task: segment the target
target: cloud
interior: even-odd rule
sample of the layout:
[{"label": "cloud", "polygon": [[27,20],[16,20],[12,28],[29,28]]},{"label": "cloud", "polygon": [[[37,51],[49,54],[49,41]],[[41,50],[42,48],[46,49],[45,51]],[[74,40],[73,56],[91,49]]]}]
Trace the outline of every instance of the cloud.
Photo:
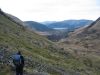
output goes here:
[{"label": "cloud", "polygon": [[38,21],[53,20],[58,20],[73,19],[79,19],[83,18],[88,19],[92,19],[94,20],[99,17],[100,9],[100,3],[99,5],[100,1],[98,0],[0,0],[0,9],[1,7],[4,11],[14,15],[18,17],[23,20],[33,20]]}]

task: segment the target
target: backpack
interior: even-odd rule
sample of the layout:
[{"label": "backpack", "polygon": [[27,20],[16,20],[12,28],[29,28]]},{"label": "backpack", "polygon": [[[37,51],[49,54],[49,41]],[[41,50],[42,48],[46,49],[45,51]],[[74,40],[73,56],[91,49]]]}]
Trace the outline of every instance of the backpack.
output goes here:
[{"label": "backpack", "polygon": [[18,54],[14,55],[13,59],[14,63],[16,66],[20,66],[21,64],[21,55],[16,55]]}]

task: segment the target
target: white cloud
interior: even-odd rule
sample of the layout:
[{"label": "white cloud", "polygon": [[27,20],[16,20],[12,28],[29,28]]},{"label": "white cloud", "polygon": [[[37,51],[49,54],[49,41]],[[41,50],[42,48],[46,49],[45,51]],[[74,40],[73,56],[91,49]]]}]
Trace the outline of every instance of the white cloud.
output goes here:
[{"label": "white cloud", "polygon": [[99,0],[0,0],[0,9],[1,7],[4,11],[14,15],[18,17],[23,20],[33,20],[38,21],[53,20],[58,20],[73,19],[79,19],[83,18],[90,19],[95,19],[99,17],[100,9],[100,7]]}]

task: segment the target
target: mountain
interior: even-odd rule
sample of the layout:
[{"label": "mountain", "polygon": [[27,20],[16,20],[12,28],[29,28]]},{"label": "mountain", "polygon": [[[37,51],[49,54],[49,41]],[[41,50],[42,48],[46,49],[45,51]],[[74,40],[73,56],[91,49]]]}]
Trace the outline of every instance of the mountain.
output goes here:
[{"label": "mountain", "polygon": [[100,42],[99,39],[100,41],[99,36],[100,38],[100,18],[98,18],[98,19],[89,26],[88,26],[84,28],[80,31],[81,30],[77,30],[77,31],[73,33],[75,34],[71,36],[74,37],[78,39],[79,39],[79,40],[85,48],[86,45],[86,48],[90,48],[92,50],[99,51],[100,47],[99,49],[100,45],[99,46]]},{"label": "mountain", "polygon": [[27,21],[25,22],[24,22],[26,27],[27,27],[35,32],[40,35],[42,35],[48,38],[49,40],[54,41],[58,41],[63,38],[67,36],[65,33],[65,31],[60,31],[50,28],[45,25],[41,24],[37,22],[31,21]]},{"label": "mountain", "polygon": [[[59,40],[63,39],[69,36],[68,35],[71,32],[75,31],[76,29],[84,27],[84,26],[87,26],[93,22],[92,20],[84,20],[83,18],[82,20],[65,20],[65,21],[56,22],[56,21],[45,21],[45,22],[43,22],[45,25],[48,26],[48,28],[52,28],[52,29],[57,30],[55,32],[53,32],[53,34],[49,35],[47,37],[49,40],[52,40],[52,41],[59,41]],[[58,31],[58,32],[57,32]]]},{"label": "mountain", "polygon": [[53,41],[57,41],[65,37],[67,35],[63,35],[64,33],[65,32],[55,30],[51,28],[48,28],[47,26],[37,22],[32,21],[28,21],[24,22],[19,19],[16,17],[12,15],[8,14],[6,15],[8,16],[17,23],[24,26],[30,30],[31,30],[40,35],[44,36],[50,40]]},{"label": "mountain", "polygon": [[[100,28],[100,18],[97,19],[97,20],[92,23],[88,26],[87,26],[80,28],[69,34],[69,38],[74,38],[78,39],[78,41],[82,42],[84,39],[84,41],[88,41],[90,42],[88,43],[93,42],[95,39],[95,43],[97,43],[96,40],[99,40]],[[93,40],[93,41],[92,41],[92,40]]]},{"label": "mountain", "polygon": [[75,64],[79,64],[76,60],[76,59],[72,54],[67,51],[66,51],[62,48],[59,47],[59,46],[43,37],[35,33],[22,25],[7,14],[0,10],[0,75],[14,75],[15,71],[15,69],[12,62],[12,55],[16,53],[19,49],[20,50],[25,58],[25,62],[24,75],[69,75],[79,75],[82,73],[75,70],[76,69]]},{"label": "mountain", "polygon": [[92,20],[66,20],[64,21],[59,22],[53,21],[46,21],[41,23],[43,24],[36,22],[32,21],[28,21],[24,22],[27,27],[33,30],[40,35],[46,36],[49,40],[56,41],[58,41],[67,37],[69,32],[73,31],[78,28],[82,27],[86,25],[90,25],[88,24],[92,23]]},{"label": "mountain", "polygon": [[89,75],[99,75],[100,73],[100,63],[99,65],[100,61],[100,18],[98,18],[98,19],[88,26],[78,29],[71,33],[70,33],[68,38],[64,39],[59,42],[59,46],[63,47],[64,49],[68,50],[75,55],[78,59],[78,61],[80,61],[85,65],[83,69],[81,66],[81,71],[82,69],[85,73],[85,75],[86,75],[87,72]]},{"label": "mountain", "polygon": [[45,22],[39,22],[42,24],[47,25],[58,22],[56,21],[43,21]]},{"label": "mountain", "polygon": [[46,32],[53,31],[53,29],[49,28],[46,26],[37,22],[31,21],[27,21],[23,23],[26,23],[26,26],[33,29],[34,30],[42,32]]},{"label": "mountain", "polygon": [[57,29],[65,29],[69,31],[72,31],[76,29],[77,28],[83,27],[83,26],[91,24],[93,21],[91,20],[87,20],[81,19],[83,20],[66,20],[54,23],[53,23],[46,25],[50,28]]},{"label": "mountain", "polygon": [[[0,75],[14,75],[15,71],[15,69],[12,62],[12,58],[11,56],[17,52],[19,50],[20,50],[25,58],[25,62],[24,75],[100,75],[100,51],[99,47],[100,43],[99,39],[100,35],[99,36],[100,30],[100,19],[99,19],[91,24],[91,25],[78,30],[69,34],[69,37],[63,41],[56,43],[54,43],[43,37],[37,34],[29,29],[25,27],[21,24],[15,20],[13,19],[1,10],[0,11]],[[76,32],[79,31],[81,32]],[[75,33],[77,34],[74,34]]]}]

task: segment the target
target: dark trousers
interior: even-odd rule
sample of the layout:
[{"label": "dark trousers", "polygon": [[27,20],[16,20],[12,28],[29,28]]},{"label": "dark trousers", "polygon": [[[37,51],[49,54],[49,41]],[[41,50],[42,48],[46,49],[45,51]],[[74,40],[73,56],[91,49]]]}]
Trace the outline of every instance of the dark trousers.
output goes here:
[{"label": "dark trousers", "polygon": [[23,75],[23,67],[21,66],[16,66],[16,75]]}]

